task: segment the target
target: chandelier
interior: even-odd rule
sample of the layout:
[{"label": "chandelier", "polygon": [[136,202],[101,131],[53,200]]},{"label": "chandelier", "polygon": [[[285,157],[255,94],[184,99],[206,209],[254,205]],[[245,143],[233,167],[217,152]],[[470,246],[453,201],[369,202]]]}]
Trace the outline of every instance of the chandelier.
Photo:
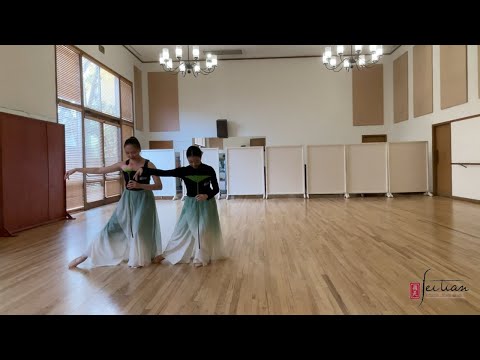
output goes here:
[{"label": "chandelier", "polygon": [[217,66],[217,56],[210,53],[206,53],[205,65],[202,69],[200,62],[200,51],[199,46],[192,46],[192,55],[193,59],[190,59],[190,45],[187,45],[187,59],[182,59],[183,49],[181,45],[177,45],[175,51],[175,57],[179,63],[177,67],[173,68],[173,61],[170,57],[169,50],[168,48],[163,48],[159,58],[159,62],[165,71],[175,74],[181,73],[184,77],[187,73],[189,74],[193,73],[196,78],[198,74],[206,75],[212,73]]},{"label": "chandelier", "polygon": [[337,72],[341,70],[342,68],[348,71],[354,67],[359,70],[372,67],[375,64],[383,57],[383,49],[381,45],[369,45],[370,54],[362,54],[363,49],[363,45],[346,45],[351,48],[349,54],[345,54],[344,45],[336,45],[336,55],[332,55],[332,47],[326,47],[322,57],[323,63],[327,69]]}]

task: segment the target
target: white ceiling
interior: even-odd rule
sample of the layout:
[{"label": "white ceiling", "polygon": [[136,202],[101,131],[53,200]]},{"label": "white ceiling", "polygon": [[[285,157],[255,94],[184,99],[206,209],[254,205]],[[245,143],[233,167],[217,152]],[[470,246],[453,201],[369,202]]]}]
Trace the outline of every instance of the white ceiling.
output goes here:
[{"label": "white ceiling", "polygon": [[[326,46],[333,46],[331,45],[199,45],[200,49],[201,59],[204,59],[204,51],[233,50],[242,50],[242,55],[218,55],[218,59],[240,59],[263,58],[296,57],[321,56]],[[161,51],[165,47],[169,48],[170,54],[174,54],[176,45],[123,45],[127,48],[139,58],[143,62],[157,62]],[[383,45],[383,51],[385,55],[390,54],[401,45]],[[184,58],[186,57],[187,45],[183,45]],[[364,45],[364,52],[368,52],[368,45]],[[345,52],[347,53],[348,47],[346,46]],[[191,44],[190,49],[191,52]]]}]

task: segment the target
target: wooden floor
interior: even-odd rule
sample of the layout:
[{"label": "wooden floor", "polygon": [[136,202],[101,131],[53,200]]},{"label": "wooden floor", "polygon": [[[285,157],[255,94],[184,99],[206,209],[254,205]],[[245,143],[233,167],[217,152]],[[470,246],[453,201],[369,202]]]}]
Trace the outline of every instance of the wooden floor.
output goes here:
[{"label": "wooden floor", "polygon": [[[437,197],[432,198],[418,195],[389,199],[385,197],[296,199],[235,199],[218,201],[220,216],[228,259],[203,268],[195,268],[189,265],[154,265],[141,269],[131,269],[125,264],[114,267],[91,268],[88,260],[76,270],[67,270],[67,262],[80,254],[87,239],[95,235],[109,219],[115,204],[76,214],[76,220],[54,224],[26,231],[13,238],[0,238],[0,314],[480,314],[480,205]],[[460,279],[469,290],[457,298],[425,298],[423,302],[410,299],[409,286],[411,282],[421,282],[427,268],[429,279]],[[157,204],[164,242],[168,240],[183,202],[158,200]]]}]

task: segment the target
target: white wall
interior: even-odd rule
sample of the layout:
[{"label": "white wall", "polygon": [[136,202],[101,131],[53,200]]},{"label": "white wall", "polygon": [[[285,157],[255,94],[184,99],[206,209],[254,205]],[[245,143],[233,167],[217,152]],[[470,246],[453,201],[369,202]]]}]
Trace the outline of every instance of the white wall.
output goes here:
[{"label": "white wall", "polygon": [[[195,78],[191,75],[179,78],[180,131],[150,133],[150,140],[173,140],[177,152],[192,144],[191,139],[195,137],[216,137],[216,119],[228,119],[229,137],[249,136],[254,137],[266,137],[266,145],[330,144],[360,143],[362,134],[386,133],[388,129],[383,126],[371,126],[353,127],[352,122],[352,83],[351,74],[344,71],[336,73],[325,69],[320,58],[300,58],[296,59],[281,59],[234,61],[219,61],[219,67],[212,74]],[[148,95],[147,72],[160,71],[160,64],[144,64],[144,115],[148,120]]]},{"label": "white wall", "polygon": [[[388,57],[384,60],[384,75],[388,80],[389,86],[385,88],[384,95],[385,99],[389,99],[389,102],[385,101],[385,121],[392,124],[391,132],[392,140],[398,141],[417,140],[426,140],[431,141],[432,124],[439,123],[463,117],[480,114],[480,101],[478,91],[478,76],[477,45],[468,45],[467,52],[468,65],[467,69],[468,79],[468,103],[442,110],[440,108],[440,46],[434,44],[433,49],[433,113],[414,118],[413,111],[413,46],[403,46],[396,51],[392,56]],[[408,49],[408,68],[409,72],[408,76],[409,94],[409,120],[400,123],[393,124],[393,61],[400,56],[404,54]]]},{"label": "white wall", "polygon": [[56,122],[56,101],[55,78],[55,54],[53,45],[0,45],[0,111],[47,121]]},{"label": "white wall", "polygon": [[[440,45],[433,45],[433,113],[414,118],[413,113],[413,45],[403,46],[390,56],[385,57],[384,62],[384,84],[386,84],[384,89],[385,107],[385,125],[389,130],[389,141],[429,141],[430,165],[429,177],[431,190],[433,186],[432,169],[432,125],[438,123],[478,114],[480,113],[480,102],[478,90],[478,76],[477,45],[468,45],[467,50],[467,54],[468,64],[467,68],[468,80],[468,102],[448,109],[440,110]],[[394,124],[393,121],[394,114],[393,107],[393,61],[405,53],[407,50],[408,52],[409,120]]]}]

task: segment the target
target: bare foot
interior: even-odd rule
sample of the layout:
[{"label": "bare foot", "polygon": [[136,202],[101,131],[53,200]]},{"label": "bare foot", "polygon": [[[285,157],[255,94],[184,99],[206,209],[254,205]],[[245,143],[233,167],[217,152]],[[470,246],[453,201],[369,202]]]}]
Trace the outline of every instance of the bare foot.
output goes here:
[{"label": "bare foot", "polygon": [[157,255],[153,260],[152,262],[156,264],[157,264],[161,263],[164,259],[165,258],[161,255]]},{"label": "bare foot", "polygon": [[68,268],[71,269],[75,268],[76,267],[80,264],[86,260],[87,260],[87,256],[81,256],[79,257],[78,257],[69,263]]},{"label": "bare foot", "polygon": [[194,267],[198,267],[196,268],[203,266],[203,263],[197,262],[198,263],[194,263]]}]

